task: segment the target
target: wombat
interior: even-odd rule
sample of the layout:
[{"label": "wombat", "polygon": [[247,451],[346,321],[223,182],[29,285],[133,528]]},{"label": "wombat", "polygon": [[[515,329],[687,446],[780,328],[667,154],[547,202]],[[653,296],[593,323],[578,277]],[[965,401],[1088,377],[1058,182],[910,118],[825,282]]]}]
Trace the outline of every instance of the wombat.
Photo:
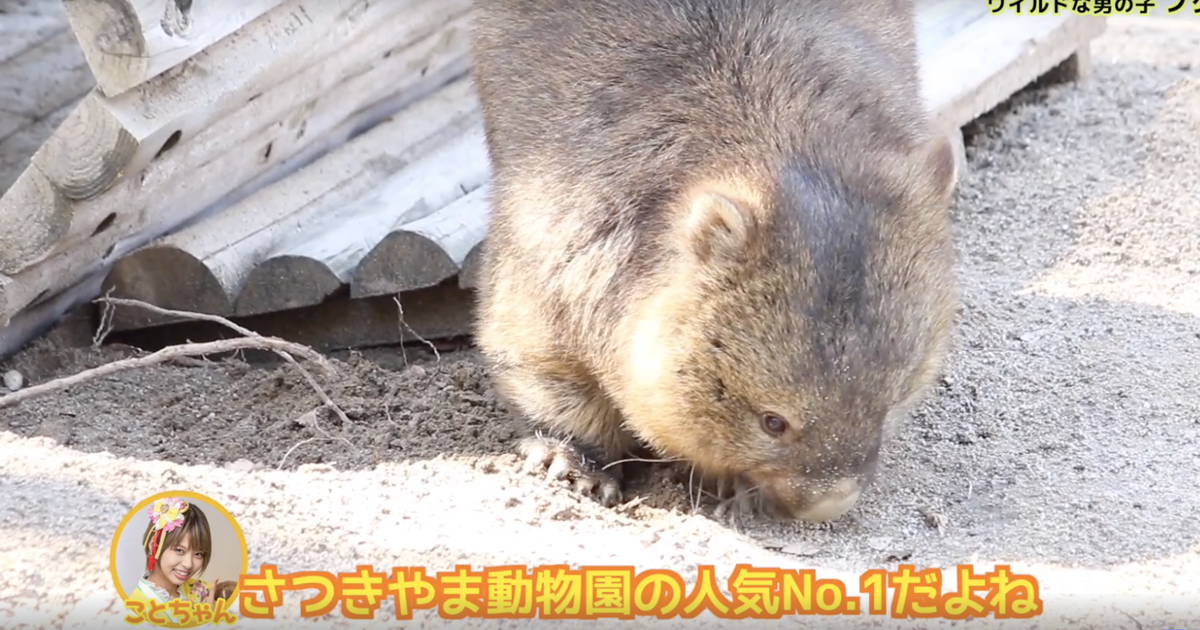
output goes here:
[{"label": "wombat", "polygon": [[238,585],[238,581],[234,580],[228,580],[226,581],[221,581],[214,586],[216,598],[221,599],[229,600]]},{"label": "wombat", "polygon": [[822,522],[846,513],[874,478],[882,442],[939,375],[959,301],[948,211],[957,176],[952,144],[929,124],[919,87],[913,8],[907,0],[476,0],[473,72],[492,170],[489,222],[480,260],[476,340],[502,400],[539,430],[519,444],[529,466],[549,466],[548,478],[574,475],[578,488],[610,506],[624,499],[620,459],[647,451],[686,464],[738,493],[722,505],[787,518]]}]

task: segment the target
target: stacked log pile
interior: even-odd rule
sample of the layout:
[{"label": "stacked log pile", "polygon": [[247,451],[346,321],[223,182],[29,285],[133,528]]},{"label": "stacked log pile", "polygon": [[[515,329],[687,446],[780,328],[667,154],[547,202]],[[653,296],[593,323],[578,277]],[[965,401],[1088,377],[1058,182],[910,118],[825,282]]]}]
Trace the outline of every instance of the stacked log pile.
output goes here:
[{"label": "stacked log pile", "polygon": [[[0,356],[20,346],[68,309],[104,293],[174,309],[256,320],[262,333],[298,337],[324,350],[461,334],[469,329],[474,258],[486,232],[488,167],[480,118],[469,74],[471,0],[122,0],[62,0],[97,87],[76,104],[0,200]],[[986,3],[920,0],[922,62],[926,96],[934,117],[949,135],[1057,65],[1086,72],[1088,42],[1104,30],[1104,19],[1075,16],[988,16]],[[110,323],[118,331],[171,324],[170,320],[122,308]],[[406,325],[397,325],[397,304],[403,304]]]}]

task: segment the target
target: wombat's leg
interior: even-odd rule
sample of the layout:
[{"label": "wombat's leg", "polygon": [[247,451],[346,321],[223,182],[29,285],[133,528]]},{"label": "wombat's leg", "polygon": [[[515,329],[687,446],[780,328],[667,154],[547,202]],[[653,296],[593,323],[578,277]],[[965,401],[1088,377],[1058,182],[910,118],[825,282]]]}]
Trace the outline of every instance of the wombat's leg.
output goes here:
[{"label": "wombat's leg", "polygon": [[494,380],[511,407],[523,414],[538,434],[521,439],[517,449],[525,458],[525,468],[527,472],[537,468],[547,468],[546,480],[551,481],[567,478],[573,479],[576,491],[595,497],[607,507],[622,501],[623,467],[615,462],[628,450],[629,438],[622,429],[620,414],[609,402],[606,396],[589,380],[537,374],[526,370],[509,368],[495,371]]},{"label": "wombat's leg", "polygon": [[522,439],[518,444],[518,450],[525,458],[524,471],[528,472],[538,468],[546,468],[546,481],[554,481],[564,478],[574,479],[574,491],[597,498],[603,505],[610,507],[620,503],[623,497],[621,486],[623,478],[620,463],[604,468],[603,460],[591,454],[594,450],[572,437],[557,437],[540,433]]}]

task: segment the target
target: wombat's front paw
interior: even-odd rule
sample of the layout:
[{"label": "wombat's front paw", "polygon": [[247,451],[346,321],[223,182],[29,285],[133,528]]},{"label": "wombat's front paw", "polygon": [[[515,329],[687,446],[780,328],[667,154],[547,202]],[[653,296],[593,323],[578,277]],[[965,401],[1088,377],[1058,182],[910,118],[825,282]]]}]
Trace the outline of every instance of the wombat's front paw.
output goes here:
[{"label": "wombat's front paw", "polygon": [[575,491],[595,498],[608,508],[622,502],[621,479],[621,464],[616,464],[606,470],[586,455],[580,447],[570,440],[561,440],[538,435],[522,439],[516,448],[525,458],[523,472],[528,473],[540,468],[546,469],[545,480],[556,481],[565,478],[572,479]]},{"label": "wombat's front paw", "polygon": [[744,480],[739,478],[722,478],[717,481],[717,495],[718,503],[713,513],[716,518],[723,519],[729,524],[736,527],[741,520],[754,517],[763,513],[764,508],[759,491]]}]

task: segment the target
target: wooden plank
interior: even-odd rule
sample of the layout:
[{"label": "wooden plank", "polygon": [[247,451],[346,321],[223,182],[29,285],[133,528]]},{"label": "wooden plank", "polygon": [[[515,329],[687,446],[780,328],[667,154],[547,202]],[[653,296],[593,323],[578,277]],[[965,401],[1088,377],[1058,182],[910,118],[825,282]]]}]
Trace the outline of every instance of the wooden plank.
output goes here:
[{"label": "wooden plank", "polygon": [[[307,101],[349,77],[370,72],[378,58],[394,47],[437,31],[452,18],[469,10],[467,0],[384,0],[365,7],[352,0],[292,0],[195,56],[185,73],[168,73],[112,99],[95,91],[33,157],[33,163],[55,186],[44,187],[31,175],[22,206],[0,197],[0,223],[23,221],[27,226],[20,236],[0,235],[0,272],[14,275],[18,270],[78,246],[100,224],[116,213],[116,234],[128,236],[137,216],[124,216],[132,201],[122,194],[104,195],[120,181],[140,184],[151,165],[158,166],[157,172],[192,169],[196,163],[180,158],[180,146],[200,143],[216,129],[234,142],[243,125],[276,123],[295,103]],[[183,220],[196,209],[187,205],[176,210]],[[46,216],[49,221],[28,221],[27,214]],[[259,120],[245,120],[248,111],[258,111]],[[213,144],[210,150],[221,151],[232,145]],[[259,103],[268,92],[273,97],[267,105]],[[407,19],[391,23],[402,12]],[[104,201],[83,204],[99,196]],[[27,204],[41,198],[40,207]]]},{"label": "wooden plank", "polygon": [[15,72],[14,66],[9,64],[11,60],[33,47],[59,33],[69,32],[66,16],[61,5],[61,0],[26,0],[15,2],[7,0],[0,7],[0,76]]},{"label": "wooden plank", "polygon": [[957,34],[974,23],[987,17],[990,12],[985,2],[971,3],[964,3],[958,0],[917,0],[916,22],[918,54],[923,57],[927,52],[938,50]]},{"label": "wooden plank", "polygon": [[[354,221],[345,209],[429,148],[428,144],[442,136],[456,134],[479,118],[470,77],[462,76],[284,179],[261,189],[216,215],[150,243],[116,262],[105,284],[116,295],[145,301],[168,308],[230,316],[255,266],[275,252],[288,249],[290,236],[307,234],[321,217],[333,217],[331,221]],[[319,280],[313,279],[282,288],[288,297],[278,302],[284,309],[317,303],[325,299]],[[145,313],[120,313],[112,322],[116,330],[162,324],[167,320]],[[315,293],[319,297],[303,299],[299,296]],[[255,310],[243,304],[243,313]]]},{"label": "wooden plank", "polygon": [[79,99],[93,87],[94,83],[85,61],[69,31],[62,31],[27,50],[13,59],[0,74],[0,110],[13,113],[35,121],[64,106]]},{"label": "wooden plank", "polygon": [[[309,158],[331,148],[357,130],[370,126],[462,72],[468,67],[469,37],[466,14],[458,17],[432,12],[410,14],[402,28],[386,22],[354,41],[374,41],[377,48],[364,50],[347,45],[344,52],[252,100],[220,125],[205,128],[134,178],[124,177],[117,186],[87,205],[90,214],[109,213],[94,224],[106,227],[74,247],[12,275],[16,282],[0,292],[0,325],[42,291],[56,291],[99,266],[105,266],[147,242],[254,192],[238,188],[250,182],[270,181],[272,168],[287,158],[309,151]],[[337,69],[365,54],[365,72],[348,78]],[[405,36],[424,32],[429,34],[415,43]],[[14,198],[21,181],[4,198]],[[396,36],[409,43],[394,45]]]},{"label": "wooden plank", "polygon": [[[1105,31],[1106,19],[1072,14],[1036,16],[1003,14],[977,19],[964,19],[966,25],[938,45],[923,48],[921,58],[923,93],[936,125],[948,134],[990,110],[1080,50],[1087,49],[1091,40]],[[972,16],[979,10],[973,3],[960,3],[955,0],[940,0],[920,7],[920,11],[944,11],[955,6]]]},{"label": "wooden plank", "polygon": [[160,75],[198,54],[209,46],[232,34],[243,26],[282,4],[286,0],[221,0],[198,2],[186,0],[61,0],[79,46],[101,91],[107,96],[115,96]]},{"label": "wooden plank", "polygon": [[[0,109],[0,144],[13,135],[34,124],[34,120],[27,116],[18,114]],[[23,163],[28,163],[28,158],[32,152],[19,156]],[[4,191],[6,187],[0,187],[0,194]],[[11,180],[15,179],[16,173],[10,179],[9,184],[11,184]],[[0,160],[4,159],[4,154],[0,153]]]},{"label": "wooden plank", "polygon": [[[303,236],[303,240],[287,250],[285,255],[318,260],[345,282],[349,281],[360,261],[387,234],[397,226],[425,217],[453,202],[484,182],[488,174],[486,154],[483,150],[483,129],[481,119],[465,132],[398,173],[353,206],[353,222],[324,223]],[[375,293],[363,293],[363,287],[356,282],[351,288],[352,297],[366,297]]]},{"label": "wooden plank", "polygon": [[[480,184],[487,176],[486,156],[479,155],[483,132],[481,119],[477,118],[464,132],[442,143],[402,168],[372,191],[340,211],[317,215],[304,231],[285,241],[269,256],[254,267],[236,301],[234,312],[239,315],[257,314],[319,303],[350,282],[365,255],[397,224],[420,218],[449,204]],[[366,297],[377,293],[356,293],[352,284],[351,297]],[[413,288],[423,288],[438,283],[432,283]]]},{"label": "wooden plank", "polygon": [[430,215],[402,225],[383,238],[363,259],[356,269],[351,287],[351,297],[361,297],[394,294],[437,285],[460,273],[472,248],[478,244],[485,235],[489,213],[487,192],[488,184],[484,183],[462,197]]}]

